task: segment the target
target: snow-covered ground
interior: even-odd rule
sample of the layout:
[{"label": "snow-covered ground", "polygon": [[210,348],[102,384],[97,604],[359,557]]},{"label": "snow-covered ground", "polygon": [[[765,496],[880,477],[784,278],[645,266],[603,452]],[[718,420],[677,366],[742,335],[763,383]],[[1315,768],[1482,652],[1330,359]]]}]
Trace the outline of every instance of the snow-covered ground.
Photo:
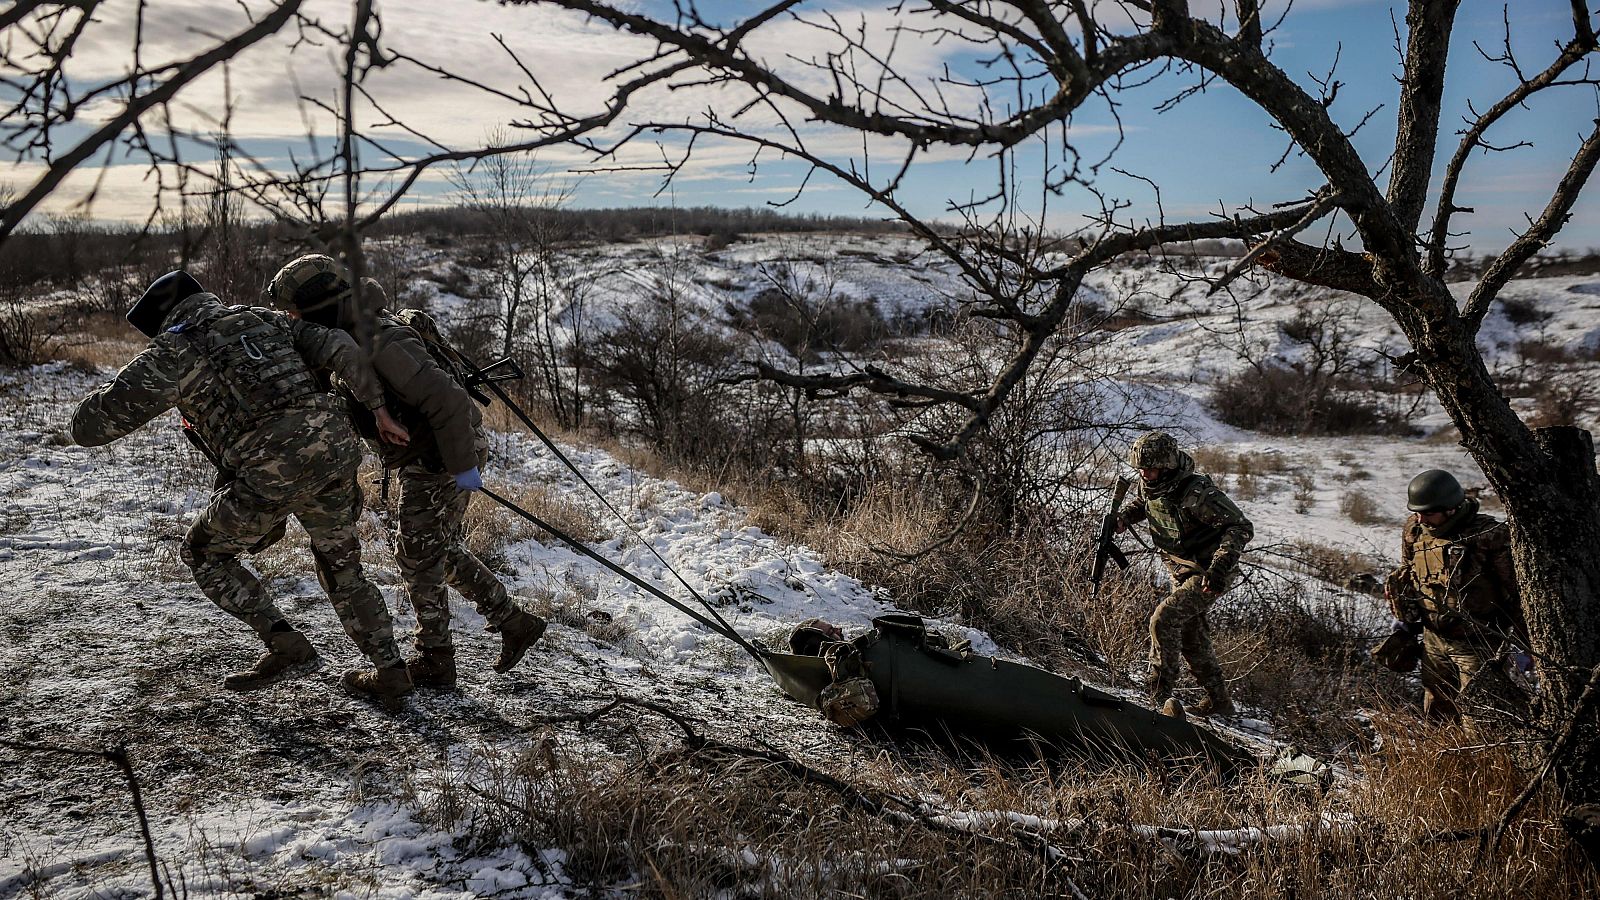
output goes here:
[{"label": "snow-covered ground", "polygon": [[[541,731],[540,717],[597,706],[616,695],[662,700],[705,717],[710,734],[815,753],[839,752],[842,740],[811,711],[787,699],[743,651],[568,549],[525,538],[506,547],[510,589],[534,608],[564,607],[567,621],[601,617],[620,624],[607,642],[557,621],[523,666],[504,678],[488,671],[497,642],[470,607],[455,605],[463,688],[458,694],[416,693],[402,716],[391,717],[347,696],[336,685],[341,669],[361,664],[317,586],[303,545],[258,560],[281,607],[314,639],[326,663],[314,674],[247,695],[220,690],[219,678],[260,653],[255,639],[201,596],[176,558],[176,540],[209,491],[210,474],[180,437],[175,418],[160,421],[103,450],[69,446],[62,430],[74,404],[97,379],[49,367],[3,377],[3,401],[12,412],[0,429],[0,629],[0,725],[7,740],[86,748],[127,745],[140,775],[160,857],[181,871],[195,895],[249,896],[252,884],[381,897],[464,897],[546,884],[558,896],[564,883],[559,852],[536,859],[515,848],[467,858],[453,847],[458,835],[421,825],[396,797],[399,773],[462,767],[476,745],[513,745]],[[857,629],[893,607],[854,580],[829,570],[806,548],[782,546],[715,494],[700,495],[630,469],[599,450],[570,448],[571,459],[638,531],[745,636],[758,639],[814,615]],[[66,898],[134,895],[149,881],[132,815],[113,768],[103,762],[1,750],[0,897],[31,889]],[[605,522],[602,505],[529,436],[501,435],[487,478],[507,492],[542,483]],[[376,512],[367,512],[367,570],[381,583],[403,630],[412,626]],[[671,591],[670,576],[636,539],[618,536],[595,549]],[[985,653],[997,650],[982,632],[952,628]]]},{"label": "snow-covered ground", "polygon": [[[433,782],[475,778],[476,749],[523,746],[546,734],[576,752],[613,753],[601,738],[542,718],[596,707],[618,695],[667,701],[704,719],[705,731],[743,744],[764,741],[808,760],[850,753],[850,740],[783,695],[741,650],[565,548],[525,537],[505,547],[502,576],[525,604],[555,613],[551,631],[517,671],[501,677],[488,670],[497,642],[471,608],[455,603],[462,688],[457,694],[420,692],[394,717],[344,695],[337,674],[360,662],[316,584],[302,537],[256,561],[287,614],[311,635],[326,662],[311,675],[242,696],[221,690],[220,678],[260,652],[254,637],[200,596],[177,557],[177,541],[211,486],[206,466],[165,419],[104,449],[72,448],[62,432],[75,401],[100,379],[56,365],[0,376],[0,736],[9,740],[83,748],[127,745],[143,787],[158,855],[196,896],[473,897],[566,895],[562,854],[556,849],[476,846],[419,814]],[[1180,430],[1256,523],[1258,549],[1316,545],[1362,556],[1376,572],[1393,556],[1408,478],[1427,467],[1455,470],[1471,488],[1484,479],[1446,432],[1437,410],[1424,410],[1421,437],[1269,438],[1222,424],[1208,406],[1209,383],[1245,364],[1238,351],[1293,354],[1278,326],[1304,308],[1344,302],[1271,281],[1218,297],[1148,268],[1102,273],[1090,285],[1107,308],[1147,303],[1164,317],[1107,334],[1106,350],[1118,358],[1119,397],[1134,396],[1146,424]],[[631,468],[599,449],[569,447],[571,458],[639,533],[746,636],[760,638],[812,615],[857,628],[892,607],[892,600],[833,570],[808,548],[785,545],[747,523],[745,513],[715,493],[702,495]],[[596,249],[596,306],[606,308],[669,285],[711,316],[752,298],[773,275],[811,280],[839,296],[876,301],[886,315],[949,302],[960,282],[905,238],[808,235],[744,241],[710,254],[655,241]],[[120,774],[103,761],[0,749],[0,896],[136,897],[149,886],[144,857]],[[1513,283],[1505,295],[1539,313],[1518,327],[1498,305],[1484,327],[1493,366],[1519,366],[1519,341],[1542,341],[1594,361],[1600,348],[1600,279],[1562,278]],[[656,559],[528,435],[501,434],[486,480],[513,496],[538,488],[585,509],[611,537],[594,549],[681,597]],[[403,631],[412,625],[377,511],[363,525],[369,575],[381,585]],[[1381,601],[1317,582],[1269,552],[1253,561],[1321,599],[1350,605],[1381,625]],[[1369,351],[1399,351],[1393,328],[1371,305],[1354,305],[1345,320],[1353,343]],[[428,287],[435,310],[448,322],[462,300]],[[985,653],[1004,653],[984,633],[949,625]],[[1365,515],[1351,516],[1353,493],[1370,499]]]}]

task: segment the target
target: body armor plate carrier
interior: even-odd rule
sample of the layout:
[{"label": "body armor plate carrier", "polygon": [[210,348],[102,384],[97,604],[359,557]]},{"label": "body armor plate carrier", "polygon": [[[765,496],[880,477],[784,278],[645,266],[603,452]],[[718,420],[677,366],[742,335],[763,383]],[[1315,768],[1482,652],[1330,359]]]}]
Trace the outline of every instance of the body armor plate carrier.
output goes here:
[{"label": "body armor plate carrier", "polygon": [[272,413],[299,405],[320,393],[315,378],[295,348],[290,335],[244,306],[226,307],[219,303],[202,307],[192,319],[174,329],[173,334],[200,353],[209,385],[186,396],[204,400],[204,405],[191,407],[192,400],[180,404],[181,413],[193,424],[200,438],[220,455],[261,424]]}]

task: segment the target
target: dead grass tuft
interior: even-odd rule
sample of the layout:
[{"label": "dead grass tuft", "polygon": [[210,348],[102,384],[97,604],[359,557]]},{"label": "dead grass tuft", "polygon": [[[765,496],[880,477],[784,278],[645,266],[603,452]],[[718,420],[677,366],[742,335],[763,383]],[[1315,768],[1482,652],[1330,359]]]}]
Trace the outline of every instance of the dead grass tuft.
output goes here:
[{"label": "dead grass tuft", "polygon": [[1393,521],[1393,517],[1385,514],[1371,496],[1363,492],[1352,490],[1343,495],[1340,500],[1340,513],[1358,525],[1375,525]]},{"label": "dead grass tuft", "polygon": [[54,357],[84,371],[91,372],[120,368],[145,348],[147,341],[129,325],[125,318],[112,311],[98,310],[85,313],[75,332],[64,336],[55,350]]},{"label": "dead grass tuft", "polygon": [[1369,736],[1382,749],[1355,752],[1346,760],[1368,774],[1331,792],[1279,783],[1256,773],[1223,784],[1207,773],[1173,765],[1152,770],[1078,763],[1072,757],[1008,759],[899,745],[892,752],[822,764],[822,778],[769,751],[685,741],[644,715],[584,727],[615,732],[618,755],[593,754],[589,740],[569,750],[556,732],[546,732],[521,750],[483,750],[466,775],[427,779],[413,801],[434,825],[463,830],[463,839],[482,849],[505,843],[563,850],[566,874],[580,889],[603,894],[626,887],[656,896],[858,896],[891,897],[1059,896],[1253,898],[1589,896],[1600,886],[1595,874],[1568,851],[1549,794],[1533,802],[1488,866],[1473,867],[1477,841],[1440,839],[1447,829],[1476,829],[1494,821],[1520,787],[1520,777],[1501,750],[1458,750],[1464,735],[1453,729],[1417,728],[1410,717],[1380,713]]},{"label": "dead grass tuft", "polygon": [[[467,549],[494,568],[502,568],[506,565],[503,550],[509,544],[528,539],[553,540],[538,528],[486,498],[476,498],[469,507],[465,519]],[[599,541],[609,536],[596,515],[563,492],[549,485],[529,484],[506,493],[507,499],[580,541],[589,542]]]}]

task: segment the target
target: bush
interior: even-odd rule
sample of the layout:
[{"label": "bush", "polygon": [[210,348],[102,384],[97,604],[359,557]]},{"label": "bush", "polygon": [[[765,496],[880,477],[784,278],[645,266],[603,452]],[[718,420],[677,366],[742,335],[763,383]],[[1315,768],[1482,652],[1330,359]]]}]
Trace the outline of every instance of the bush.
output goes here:
[{"label": "bush", "polygon": [[1370,496],[1362,492],[1352,490],[1343,495],[1340,501],[1340,513],[1358,525],[1371,525],[1380,524],[1390,519]]},{"label": "bush", "polygon": [[874,347],[890,333],[890,328],[874,300],[856,300],[846,297],[817,299],[796,296],[787,291],[768,287],[749,300],[748,311],[730,310],[733,324],[778,343],[794,358],[812,362],[823,353],[838,351],[855,352]]},{"label": "bush", "polygon": [[1503,298],[1499,301],[1505,316],[1512,324],[1519,327],[1541,323],[1551,318],[1552,312],[1540,308],[1532,299],[1517,297]]},{"label": "bush", "polygon": [[1265,365],[1259,368],[1249,368],[1224,379],[1213,388],[1210,401],[1219,419],[1236,427],[1279,435],[1408,434],[1413,431],[1406,414],[1380,402],[1369,393],[1351,390],[1317,392],[1302,371],[1275,365]]},{"label": "bush", "polygon": [[36,365],[54,357],[54,351],[60,345],[65,326],[61,315],[49,310],[30,308],[17,299],[0,300],[0,366],[24,367]]}]

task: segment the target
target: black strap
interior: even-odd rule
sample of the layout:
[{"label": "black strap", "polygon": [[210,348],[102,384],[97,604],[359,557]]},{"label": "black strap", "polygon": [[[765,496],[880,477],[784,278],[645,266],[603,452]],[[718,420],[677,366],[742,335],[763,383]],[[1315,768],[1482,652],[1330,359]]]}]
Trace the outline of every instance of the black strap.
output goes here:
[{"label": "black strap", "polygon": [[761,652],[725,623],[717,624],[653,585],[634,575],[562,531],[484,486],[481,493],[550,534],[584,556],[598,563],[612,572],[692,618],[709,629],[737,643],[759,661],[762,657]]},{"label": "black strap", "polygon": [[[730,636],[759,658],[754,648],[737,636],[737,632],[703,596],[699,594],[666,559],[638,531],[535,423],[506,393],[493,379],[484,378],[482,382],[543,444],[553,455],[570,469],[573,473],[684,588],[720,626],[719,633]],[[446,349],[476,376],[483,378],[483,371],[464,354],[445,343]]]}]

